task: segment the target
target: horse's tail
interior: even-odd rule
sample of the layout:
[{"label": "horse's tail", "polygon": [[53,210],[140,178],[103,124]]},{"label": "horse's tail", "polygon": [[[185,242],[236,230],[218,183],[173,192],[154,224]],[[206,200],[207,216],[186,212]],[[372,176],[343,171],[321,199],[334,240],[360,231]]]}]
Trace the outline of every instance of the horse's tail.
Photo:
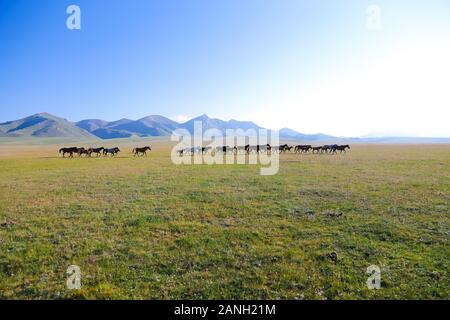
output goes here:
[{"label": "horse's tail", "polygon": [[59,148],[59,153],[62,153],[63,149],[62,147],[60,150]]}]

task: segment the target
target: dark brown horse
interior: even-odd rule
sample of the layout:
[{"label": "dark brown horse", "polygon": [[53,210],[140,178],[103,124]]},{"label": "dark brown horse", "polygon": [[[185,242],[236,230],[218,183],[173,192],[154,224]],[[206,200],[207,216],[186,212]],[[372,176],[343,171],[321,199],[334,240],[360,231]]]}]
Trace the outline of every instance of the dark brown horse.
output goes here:
[{"label": "dark brown horse", "polygon": [[143,155],[147,156],[147,151],[151,151],[151,147],[150,146],[146,146],[141,148],[137,147],[139,148],[134,148],[132,152],[134,153],[134,156],[138,156],[139,157],[140,155],[145,156]]},{"label": "dark brown horse", "polygon": [[89,155],[89,151],[83,147],[79,148],[78,147],[76,153],[77,153],[79,157],[84,154],[84,155],[88,156]]},{"label": "dark brown horse", "polygon": [[64,158],[65,156],[65,154],[69,154],[69,157],[72,158],[74,153],[76,153],[78,149],[77,147],[69,147],[67,148],[63,148],[59,149],[59,153],[61,154],[62,152],[63,156]]},{"label": "dark brown horse", "polygon": [[321,152],[322,148],[322,146],[317,146],[319,147],[313,147],[312,149],[312,153],[317,153]]},{"label": "dark brown horse", "polygon": [[284,152],[285,152],[285,149],[289,147],[287,144],[282,144],[284,145],[279,145],[277,148],[275,145],[274,150],[279,153]]},{"label": "dark brown horse", "polygon": [[297,153],[306,153],[313,148],[312,147],[311,145],[298,145],[296,146],[295,147],[294,152]]}]

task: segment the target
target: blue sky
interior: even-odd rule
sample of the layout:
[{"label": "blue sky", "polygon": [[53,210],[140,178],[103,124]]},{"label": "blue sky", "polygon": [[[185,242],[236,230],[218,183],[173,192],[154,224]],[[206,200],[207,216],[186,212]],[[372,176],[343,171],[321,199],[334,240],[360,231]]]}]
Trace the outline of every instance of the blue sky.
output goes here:
[{"label": "blue sky", "polygon": [[[74,121],[89,118],[114,120],[125,117],[134,119],[158,113],[181,121],[204,113],[224,119],[252,120],[264,126],[276,129],[286,126],[307,133],[321,132],[338,135],[389,135],[450,136],[449,116],[450,100],[448,86],[450,79],[450,2],[445,0],[417,1],[383,1],[217,0],[160,0],[70,0],[0,0],[0,121],[10,120],[45,111]],[[66,26],[66,7],[76,3],[81,9],[81,30],[69,30]],[[368,28],[367,24],[370,14],[366,11],[371,4],[380,7],[380,28]]]}]

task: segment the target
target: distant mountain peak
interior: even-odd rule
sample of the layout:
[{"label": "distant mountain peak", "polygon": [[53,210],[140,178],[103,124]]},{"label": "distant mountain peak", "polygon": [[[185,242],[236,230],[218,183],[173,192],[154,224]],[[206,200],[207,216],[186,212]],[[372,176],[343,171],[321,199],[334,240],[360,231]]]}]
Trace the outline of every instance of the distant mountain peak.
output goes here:
[{"label": "distant mountain peak", "polygon": [[149,115],[151,116],[147,116],[136,121],[158,121],[168,123],[177,123],[177,122],[166,117],[159,115]]},{"label": "distant mountain peak", "polygon": [[200,121],[198,120],[204,121],[211,120],[211,119],[207,114],[203,114],[199,116],[192,119],[186,122],[196,121]]},{"label": "distant mountain peak", "polygon": [[282,136],[286,136],[295,137],[301,135],[303,135],[303,133],[301,133],[295,130],[285,127],[278,131],[281,137]]},{"label": "distant mountain peak", "polygon": [[50,117],[54,117],[54,116],[46,112],[41,112],[36,114],[33,116],[37,116]]}]

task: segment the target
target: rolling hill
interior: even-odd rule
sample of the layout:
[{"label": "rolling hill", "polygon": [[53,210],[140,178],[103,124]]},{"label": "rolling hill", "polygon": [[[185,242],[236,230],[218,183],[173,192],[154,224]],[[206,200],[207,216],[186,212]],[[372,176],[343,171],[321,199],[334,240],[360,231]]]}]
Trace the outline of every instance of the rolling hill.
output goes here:
[{"label": "rolling hill", "polygon": [[106,127],[108,124],[108,122],[103,120],[97,119],[86,119],[88,120],[83,120],[79,122],[76,123],[76,126],[85,130],[89,132],[95,131],[95,130]]},{"label": "rolling hill", "polygon": [[173,130],[179,127],[178,123],[165,117],[157,115],[152,115],[135,121],[128,119],[121,119],[117,121],[108,122],[103,120],[95,119],[82,120],[76,123],[77,126],[85,130],[102,139],[125,138],[133,136],[133,135],[142,137],[151,136],[167,136],[171,134]]},{"label": "rolling hill", "polygon": [[120,131],[127,132],[141,136],[162,136],[171,135],[172,131],[179,127],[178,123],[165,117],[156,115],[152,115],[135,121],[114,126],[114,129]]},{"label": "rolling hill", "polygon": [[86,138],[94,138],[96,137],[87,131],[80,128],[65,119],[57,117],[47,113],[40,113],[22,119],[1,123],[0,124],[0,134],[5,137],[63,137]]},{"label": "rolling hill", "polygon": [[235,120],[225,121],[208,117],[205,113],[203,115],[192,119],[180,125],[180,128],[183,128],[187,130],[192,134],[194,131],[194,125],[196,121],[202,121],[202,130],[204,131],[210,129],[217,129],[224,134],[226,129],[242,129],[244,130],[253,129],[257,130],[261,128],[252,122],[244,121],[239,121]]}]

